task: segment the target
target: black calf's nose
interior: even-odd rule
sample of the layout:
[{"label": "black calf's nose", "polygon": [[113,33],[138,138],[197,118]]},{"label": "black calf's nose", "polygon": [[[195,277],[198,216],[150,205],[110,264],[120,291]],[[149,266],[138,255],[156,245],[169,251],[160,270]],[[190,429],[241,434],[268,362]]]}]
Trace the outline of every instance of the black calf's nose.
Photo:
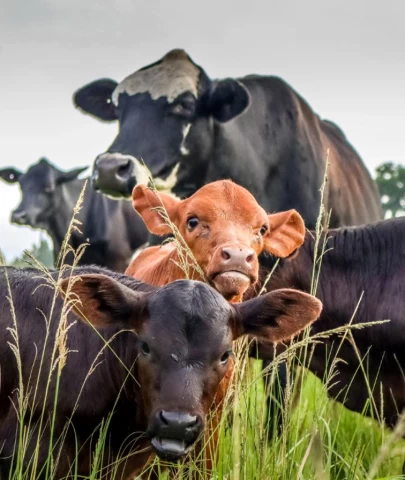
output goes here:
[{"label": "black calf's nose", "polygon": [[176,412],[169,412],[162,410],[160,413],[161,422],[170,427],[176,428],[183,429],[195,426],[198,421],[198,416],[190,415],[186,413]]}]

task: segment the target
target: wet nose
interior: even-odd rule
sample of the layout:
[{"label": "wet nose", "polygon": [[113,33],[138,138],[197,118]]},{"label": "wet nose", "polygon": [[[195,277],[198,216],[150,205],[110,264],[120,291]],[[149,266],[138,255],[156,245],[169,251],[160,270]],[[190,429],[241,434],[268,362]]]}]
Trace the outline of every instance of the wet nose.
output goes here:
[{"label": "wet nose", "polygon": [[224,247],[221,251],[221,262],[223,265],[230,264],[238,264],[242,266],[245,265],[250,266],[253,262],[255,257],[255,253],[253,249],[245,247]]},{"label": "wet nose", "polygon": [[130,195],[132,189],[134,185],[134,176],[133,171],[134,167],[133,162],[130,158],[124,156],[106,153],[98,156],[95,162],[92,177],[92,181],[93,187],[97,190],[101,190],[112,195],[116,194],[117,196],[126,195]]},{"label": "wet nose", "polygon": [[167,411],[163,410],[159,412],[160,421],[163,427],[165,425],[165,431],[174,434],[174,435],[183,433],[185,431],[196,426],[198,422],[198,417],[187,413],[172,411]]},{"label": "wet nose", "polygon": [[21,224],[25,224],[27,221],[27,215],[26,211],[22,210],[18,211],[19,210],[12,212],[11,221],[12,223]]}]

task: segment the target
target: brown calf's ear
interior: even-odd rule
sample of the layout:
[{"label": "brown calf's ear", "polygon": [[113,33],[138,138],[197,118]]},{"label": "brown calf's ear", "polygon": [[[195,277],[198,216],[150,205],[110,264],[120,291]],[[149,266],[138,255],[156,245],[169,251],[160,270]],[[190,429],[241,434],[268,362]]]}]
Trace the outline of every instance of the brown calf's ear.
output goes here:
[{"label": "brown calf's ear", "polygon": [[64,279],[60,283],[63,298],[68,295],[68,300],[72,302],[74,312],[82,319],[89,322],[96,327],[105,327],[111,325],[120,325],[127,328],[134,328],[145,305],[148,294],[144,292],[136,292],[115,280],[107,276],[99,274],[87,274]]},{"label": "brown calf's ear", "polygon": [[159,193],[157,194],[144,185],[138,185],[133,190],[132,196],[134,208],[144,221],[146,226],[150,232],[156,235],[163,235],[172,233],[170,226],[165,221],[158,209],[165,209],[171,221],[175,219],[178,206],[181,201],[170,195],[163,193]]},{"label": "brown calf's ear", "polygon": [[270,229],[267,233],[264,240],[264,250],[276,256],[283,258],[288,256],[301,246],[305,238],[305,225],[303,219],[296,210],[289,210],[289,211],[273,214],[268,216],[269,219]]},{"label": "brown calf's ear", "polygon": [[289,339],[304,329],[318,318],[322,309],[322,303],[317,299],[311,295],[292,289],[279,289],[239,304],[232,304],[236,312],[234,328],[234,339],[244,334],[248,334],[270,342],[278,342]]}]

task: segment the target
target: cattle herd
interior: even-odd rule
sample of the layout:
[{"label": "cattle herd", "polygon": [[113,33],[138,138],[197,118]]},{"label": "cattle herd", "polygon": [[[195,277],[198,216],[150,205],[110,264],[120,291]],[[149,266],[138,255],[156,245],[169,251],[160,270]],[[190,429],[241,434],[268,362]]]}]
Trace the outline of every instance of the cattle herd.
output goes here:
[{"label": "cattle herd", "polygon": [[[383,220],[377,188],[363,163],[339,127],[315,114],[305,100],[280,78],[252,75],[237,79],[214,80],[182,50],[172,50],[160,60],[129,75],[120,83],[108,78],[93,81],[74,92],[73,101],[80,110],[106,122],[118,121],[120,131],[106,152],[96,157],[90,182],[79,178],[84,168],[63,172],[43,158],[24,173],[10,166],[0,170],[2,180],[19,184],[23,200],[10,216],[13,223],[47,231],[53,241],[55,264],[60,266],[62,244],[80,194],[85,187],[80,230],[73,230],[68,241],[73,249],[88,244],[77,264],[71,251],[62,261],[74,267],[50,270],[48,278],[33,268],[0,267],[0,478],[8,478],[15,467],[14,455],[21,431],[33,422],[23,461],[26,472],[35,467],[45,479],[50,448],[63,436],[64,445],[53,464],[53,478],[89,475],[95,437],[106,420],[110,418],[103,466],[104,478],[112,478],[109,467],[116,459],[115,478],[135,478],[156,455],[172,462],[200,449],[205,438],[215,433],[235,368],[231,342],[245,335],[255,344],[251,354],[268,363],[297,334],[310,325],[310,335],[336,330],[349,324],[376,323],[365,328],[354,328],[344,341],[336,332],[317,342],[305,366],[324,380],[330,358],[340,357],[333,382],[327,385],[330,395],[349,409],[378,417],[393,428],[405,404],[405,332],[402,315],[405,221],[400,219]],[[328,178],[323,191],[324,206],[330,214],[329,229],[314,233],[320,209],[321,187],[328,162]],[[313,265],[319,245],[325,245],[316,293],[313,288]],[[217,460],[215,444],[207,453],[207,469]],[[23,391],[28,415],[22,418],[17,409]],[[42,417],[55,419],[40,428],[35,421]],[[59,345],[59,360],[55,361],[55,344]],[[283,380],[278,393],[283,399]]]}]

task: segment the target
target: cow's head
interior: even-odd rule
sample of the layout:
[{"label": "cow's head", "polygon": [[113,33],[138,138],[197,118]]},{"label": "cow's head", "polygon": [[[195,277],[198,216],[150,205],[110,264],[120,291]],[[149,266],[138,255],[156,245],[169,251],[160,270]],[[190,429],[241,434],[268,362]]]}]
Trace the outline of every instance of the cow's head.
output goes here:
[{"label": "cow's head", "polygon": [[258,256],[263,250],[279,257],[287,257],[303,243],[305,235],[305,228],[303,220],[295,210],[269,215],[258,204],[253,196],[244,188],[230,181],[225,180],[207,184],[186,200],[181,201],[169,195],[161,193],[157,196],[153,191],[142,185],[135,187],[133,194],[134,209],[141,215],[150,232],[157,235],[171,234],[171,228],[163,219],[159,210],[163,206],[172,223],[177,227],[204,272],[208,282],[229,300],[238,301],[247,289],[256,283],[259,273]]},{"label": "cow's head", "polygon": [[[196,65],[183,50],[173,50],[157,62],[133,73],[120,83],[107,79],[97,80],[79,89],[74,95],[74,102],[81,110],[105,121],[119,120],[119,133],[106,153],[101,154],[96,160],[94,166],[93,183],[95,187],[112,196],[130,197],[133,187],[137,184],[147,184],[150,174],[154,179],[155,184],[162,190],[174,190],[177,195],[187,196],[196,190],[195,186],[189,184],[190,172],[197,183],[204,176],[212,146],[213,121],[227,122],[243,112],[249,105],[249,95],[244,86],[235,80],[211,81],[202,68]],[[181,183],[182,188],[173,188]]]},{"label": "cow's head", "polygon": [[20,225],[26,225],[36,228],[46,228],[48,219],[54,214],[58,206],[55,202],[55,191],[61,185],[71,181],[77,179],[78,175],[89,167],[75,169],[65,172],[59,170],[45,159],[43,158],[33,165],[24,173],[14,168],[7,168],[0,170],[0,178],[9,183],[19,183],[22,195],[22,199],[20,205],[11,213],[11,222]]},{"label": "cow's head", "polygon": [[[74,307],[77,313],[96,327],[115,326],[136,331],[133,343],[125,345],[125,352],[132,352],[131,358],[136,358],[137,381],[140,387],[139,393],[148,432],[154,450],[163,458],[176,459],[186,454],[203,431],[206,416],[211,406],[218,387],[228,368],[228,363],[232,353],[232,341],[243,335],[249,335],[273,342],[288,339],[314,321],[319,315],[322,307],[320,302],[310,295],[293,290],[278,290],[240,304],[230,304],[217,292],[206,284],[188,280],[179,280],[149,293],[140,293],[105,275],[82,275],[74,281],[70,291],[82,301]],[[66,279],[61,282],[62,291],[67,291],[70,280]],[[131,337],[126,337],[129,343]]]}]

